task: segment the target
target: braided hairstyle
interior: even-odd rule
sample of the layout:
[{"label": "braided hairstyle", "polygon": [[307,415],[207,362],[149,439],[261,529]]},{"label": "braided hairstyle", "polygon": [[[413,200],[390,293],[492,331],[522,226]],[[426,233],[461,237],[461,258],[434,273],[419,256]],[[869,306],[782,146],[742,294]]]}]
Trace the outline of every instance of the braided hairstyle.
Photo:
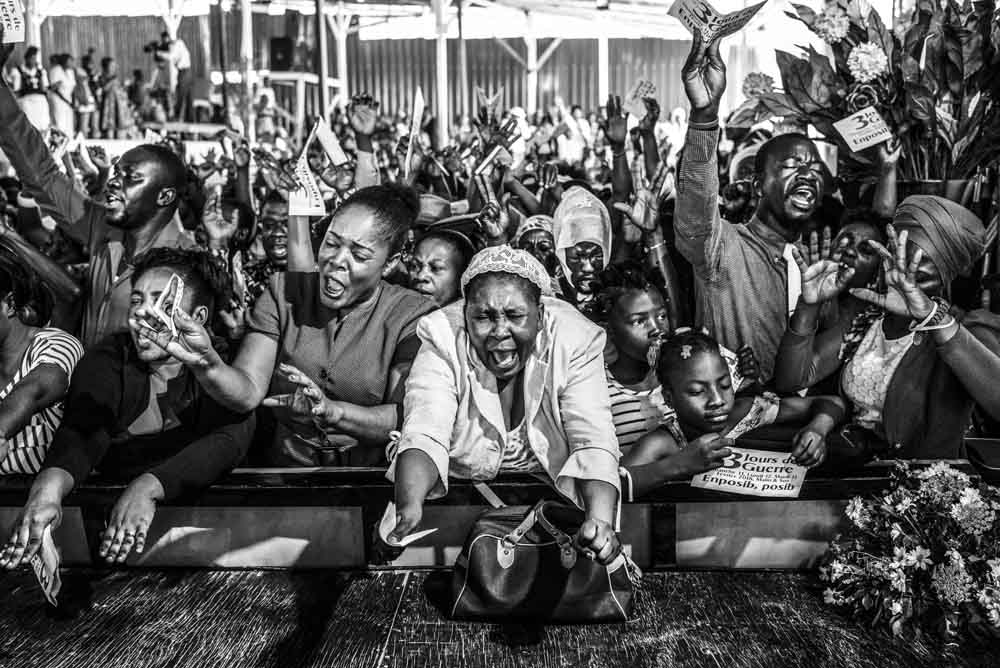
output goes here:
[{"label": "braided hairstyle", "polygon": [[669,337],[662,345],[657,365],[657,377],[662,387],[670,387],[669,381],[671,373],[676,371],[685,361],[698,354],[705,353],[721,356],[721,351],[718,342],[711,336],[702,332],[694,330],[684,330]]},{"label": "braided hairstyle", "polygon": [[599,274],[595,285],[596,291],[595,307],[596,313],[601,322],[606,322],[619,299],[629,292],[634,291],[644,292],[654,290],[659,293],[665,304],[667,300],[664,280],[660,273],[635,260],[630,259],[622,262],[609,265]]},{"label": "braided hairstyle", "polygon": [[50,321],[54,307],[54,299],[43,283],[25,265],[23,260],[6,246],[0,245],[0,300],[6,301],[15,309],[18,319],[25,325],[31,327],[44,326]]}]

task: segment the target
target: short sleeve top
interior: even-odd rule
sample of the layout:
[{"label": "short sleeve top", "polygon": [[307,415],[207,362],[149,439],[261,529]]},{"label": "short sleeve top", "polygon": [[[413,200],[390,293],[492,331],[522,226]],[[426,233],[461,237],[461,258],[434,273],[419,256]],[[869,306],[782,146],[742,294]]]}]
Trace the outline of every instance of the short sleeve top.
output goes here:
[{"label": "short sleeve top", "polygon": [[[7,456],[0,462],[0,474],[22,473],[33,474],[39,471],[55,432],[63,417],[63,402],[59,401],[33,415],[25,427],[10,438],[10,449]],[[18,369],[6,386],[0,389],[0,404],[29,373],[44,364],[54,365],[71,377],[74,369],[83,354],[82,346],[76,338],[61,330],[54,328],[47,328],[41,330],[35,335],[24,354]]]},{"label": "short sleeve top", "polygon": [[[248,330],[270,337],[278,343],[277,362],[291,364],[311,378],[329,398],[367,407],[393,402],[389,392],[389,373],[394,366],[411,364],[420,345],[415,331],[418,319],[436,308],[433,302],[417,292],[382,282],[367,301],[342,314],[325,307],[320,300],[319,274],[315,272],[276,273],[258,300],[248,321]],[[275,446],[281,452],[278,463],[313,465],[324,463],[318,451],[358,445],[352,437],[326,434],[325,439],[310,421],[297,421],[285,412],[275,410],[275,417],[278,423]],[[282,394],[294,391],[294,386],[280,376],[272,375],[270,394]]]}]

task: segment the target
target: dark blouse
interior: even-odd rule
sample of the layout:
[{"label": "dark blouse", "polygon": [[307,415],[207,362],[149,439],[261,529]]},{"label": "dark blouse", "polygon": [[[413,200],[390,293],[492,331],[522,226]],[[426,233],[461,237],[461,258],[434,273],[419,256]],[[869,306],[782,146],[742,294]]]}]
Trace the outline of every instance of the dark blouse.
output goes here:
[{"label": "dark blouse", "polygon": [[[279,345],[277,362],[292,364],[317,383],[329,398],[367,407],[392,403],[401,404],[402,396],[389,396],[389,377],[391,368],[411,364],[420,345],[415,333],[418,319],[437,307],[433,302],[415,291],[382,282],[370,299],[341,315],[321,305],[318,273],[287,272],[274,275],[267,290],[260,296],[248,321],[248,330],[273,338]],[[362,445],[369,454],[385,444],[365,444],[346,434],[322,434],[310,420],[296,419],[287,412],[275,410],[277,426],[271,459],[275,465],[300,466],[347,464],[368,465],[363,452],[354,453],[346,460],[336,454],[339,449]],[[272,377],[269,395],[292,393],[296,387],[275,373]]]}]

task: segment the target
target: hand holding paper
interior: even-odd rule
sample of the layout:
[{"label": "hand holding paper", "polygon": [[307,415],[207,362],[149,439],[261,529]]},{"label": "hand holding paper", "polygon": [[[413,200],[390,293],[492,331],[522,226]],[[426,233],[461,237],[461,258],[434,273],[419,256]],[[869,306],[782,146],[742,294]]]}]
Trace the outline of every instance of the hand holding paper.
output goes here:
[{"label": "hand holding paper", "polygon": [[720,14],[705,0],[676,0],[669,10],[668,14],[678,19],[694,34],[700,34],[702,40],[706,43],[710,43],[718,38],[724,38],[741,30],[759,11],[766,4],[766,0],[759,3],[725,15]]},{"label": "hand holding paper", "polygon": [[397,511],[395,503],[390,501],[387,506],[379,525],[379,537],[387,544],[394,547],[404,547],[423,538],[436,532],[437,528],[428,529],[409,534],[399,540],[394,534],[397,528]]}]

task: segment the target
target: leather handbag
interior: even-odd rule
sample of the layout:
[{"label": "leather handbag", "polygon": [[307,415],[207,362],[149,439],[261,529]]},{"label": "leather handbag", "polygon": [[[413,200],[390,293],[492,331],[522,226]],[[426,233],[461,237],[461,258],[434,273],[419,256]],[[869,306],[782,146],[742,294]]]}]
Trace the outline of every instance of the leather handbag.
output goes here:
[{"label": "leather handbag", "polygon": [[582,555],[576,547],[574,537],[585,519],[583,512],[575,507],[556,502],[541,501],[526,514],[513,508],[489,509],[478,518],[454,566],[451,585],[451,618],[459,620],[504,621],[513,619],[564,623],[627,622],[633,607],[633,581],[640,573],[622,551],[611,564],[604,566]]}]

